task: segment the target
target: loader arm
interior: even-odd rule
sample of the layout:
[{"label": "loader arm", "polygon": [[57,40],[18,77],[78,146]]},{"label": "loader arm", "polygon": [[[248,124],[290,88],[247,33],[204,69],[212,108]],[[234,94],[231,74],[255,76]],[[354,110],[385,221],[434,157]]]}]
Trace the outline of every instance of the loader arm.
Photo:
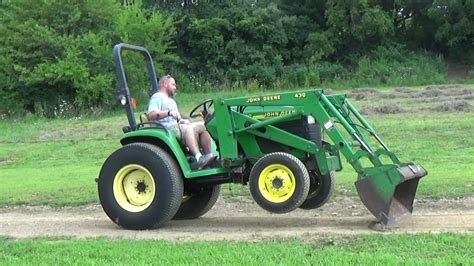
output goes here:
[{"label": "loader arm", "polygon": [[[217,130],[217,137],[221,143],[220,148],[221,158],[231,161],[238,157],[238,142],[243,136],[254,135],[271,140],[314,155],[318,165],[325,173],[331,164],[327,160],[332,157],[324,154],[336,155],[335,150],[343,155],[358,174],[355,184],[359,195],[364,204],[374,216],[386,226],[395,226],[404,217],[411,213],[414,198],[419,179],[427,174],[425,169],[414,163],[401,163],[397,156],[386,145],[371,126],[349,101],[345,95],[326,95],[319,89],[282,93],[270,95],[216,100],[215,110],[216,120],[219,126]],[[274,125],[279,122],[303,116],[313,116],[333,143],[319,147],[310,142],[278,129]],[[263,121],[259,121],[236,111],[235,107],[246,107],[249,106],[269,106],[294,107],[291,113]],[[244,143],[240,143],[244,150],[252,150]],[[383,156],[389,157],[390,162],[383,163]],[[368,143],[372,138],[375,145]],[[370,162],[368,166],[366,161]]]}]

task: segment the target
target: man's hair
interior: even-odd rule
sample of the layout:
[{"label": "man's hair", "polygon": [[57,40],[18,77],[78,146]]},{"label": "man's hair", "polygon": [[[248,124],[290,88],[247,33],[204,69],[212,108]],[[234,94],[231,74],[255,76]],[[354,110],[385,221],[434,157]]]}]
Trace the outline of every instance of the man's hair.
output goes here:
[{"label": "man's hair", "polygon": [[169,75],[166,75],[160,78],[158,85],[159,85],[159,89],[163,88],[164,85],[166,81],[167,81],[172,78],[172,76],[168,74]]}]

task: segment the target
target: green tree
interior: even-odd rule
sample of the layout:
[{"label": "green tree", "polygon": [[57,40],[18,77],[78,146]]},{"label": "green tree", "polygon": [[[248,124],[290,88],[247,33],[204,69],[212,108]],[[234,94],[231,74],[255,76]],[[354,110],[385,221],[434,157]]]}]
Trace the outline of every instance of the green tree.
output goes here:
[{"label": "green tree", "polygon": [[385,11],[378,5],[369,1],[358,1],[346,0],[342,1],[336,0],[328,0],[325,13],[328,28],[327,31],[335,47],[334,51],[338,51],[335,55],[336,58],[347,59],[351,57],[369,52],[374,48],[391,41],[394,33],[393,23],[389,13]]},{"label": "green tree", "polygon": [[[122,7],[114,0],[82,0],[56,1],[18,0],[5,2],[0,7],[0,35],[5,37],[0,39],[0,101],[0,112],[13,112],[24,109],[30,112],[40,112],[48,116],[60,115],[65,112],[97,106],[106,107],[116,103],[113,94],[114,67],[111,52],[112,46],[118,42],[125,41],[148,46],[155,56],[159,71],[163,69],[162,65],[170,61],[177,61],[177,57],[169,53],[175,33],[170,19],[165,19],[156,12],[143,11],[138,7],[141,3]],[[132,67],[132,73],[142,73]]]},{"label": "green tree", "polygon": [[220,3],[226,7],[214,15],[207,9],[197,18],[191,18],[185,28],[186,36],[178,41],[179,46],[186,64],[187,70],[197,76],[205,76],[214,83],[221,83],[225,81],[257,81],[263,84],[270,84],[280,74],[283,63],[283,57],[287,50],[288,39],[285,26],[288,18],[273,4],[266,6],[256,6],[240,4],[226,4]]},{"label": "green tree", "polygon": [[445,53],[454,58],[469,62],[472,64],[474,63],[474,1],[470,0],[435,0],[428,11],[428,15],[435,23],[437,29],[435,35],[436,42],[439,42],[440,47]]}]

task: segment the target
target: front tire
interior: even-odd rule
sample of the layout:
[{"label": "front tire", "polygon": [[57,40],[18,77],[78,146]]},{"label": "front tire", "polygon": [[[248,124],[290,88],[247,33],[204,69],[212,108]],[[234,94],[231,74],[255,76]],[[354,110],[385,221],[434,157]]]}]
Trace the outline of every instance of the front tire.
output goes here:
[{"label": "front tire", "polygon": [[252,168],[250,174],[249,185],[251,194],[256,203],[266,210],[275,213],[287,213],[299,207],[307,197],[309,189],[310,183],[309,175],[307,170],[303,163],[297,158],[291,154],[279,152],[270,153],[259,159]]},{"label": "front tire", "polygon": [[180,207],[178,211],[172,219],[178,220],[195,219],[200,217],[205,214],[213,207],[216,202],[218,198],[220,193],[221,187],[219,184],[214,186],[206,187],[199,188],[194,191],[190,192],[188,195],[184,196]]},{"label": "front tire", "polygon": [[308,195],[306,199],[300,207],[302,209],[310,210],[311,209],[315,209],[320,207],[324,205],[330,198],[333,192],[335,180],[335,176],[333,171],[332,171],[325,175],[319,175],[313,172],[310,172],[310,176],[311,182],[310,189]]},{"label": "front tire", "polygon": [[153,145],[145,143],[134,143],[122,147],[109,156],[102,167],[98,181],[98,189],[100,202],[107,216],[115,223],[125,228],[138,230],[156,228],[161,226],[172,218],[179,208],[183,194],[183,179],[174,159],[165,151]]}]

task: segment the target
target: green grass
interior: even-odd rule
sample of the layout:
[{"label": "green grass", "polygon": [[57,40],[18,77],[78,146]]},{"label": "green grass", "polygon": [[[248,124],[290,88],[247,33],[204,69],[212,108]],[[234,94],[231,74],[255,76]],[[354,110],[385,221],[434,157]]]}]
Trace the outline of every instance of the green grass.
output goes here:
[{"label": "green grass", "polygon": [[438,235],[424,234],[422,235],[377,235],[343,239],[339,237],[314,241],[287,240],[256,242],[177,242],[155,241],[117,240],[100,239],[80,240],[43,239],[37,240],[0,240],[0,264],[5,265],[22,264],[61,265],[65,264],[100,265],[128,264],[139,265],[151,264],[172,265],[279,265],[339,265],[343,264],[386,265],[473,265],[474,236],[470,235],[462,235],[444,234]]},{"label": "green grass", "polygon": [[[121,112],[96,118],[66,119],[47,120],[30,117],[20,120],[0,120],[0,191],[0,206],[22,204],[76,205],[97,202],[96,184],[94,180],[98,175],[101,165],[108,155],[120,146],[121,127],[126,124],[126,116]],[[403,161],[413,160],[423,165],[430,172],[420,183],[418,196],[423,198],[460,197],[474,195],[474,116],[472,112],[432,112],[428,109],[439,103],[429,102],[418,103],[416,99],[394,98],[368,99],[355,101],[356,106],[363,110],[366,106],[399,105],[408,111],[400,114],[379,114],[371,113],[367,117],[383,139],[399,156]],[[209,94],[180,94],[178,100],[183,112],[187,113],[199,100],[219,96],[224,97],[246,95],[245,92],[234,91]],[[336,174],[337,185],[336,195],[355,195],[354,181],[356,176],[351,167],[345,163],[345,170]],[[226,184],[223,194],[227,197],[249,195],[247,186],[231,185],[232,191],[228,191]],[[474,105],[474,100],[470,100],[471,105]]]}]

